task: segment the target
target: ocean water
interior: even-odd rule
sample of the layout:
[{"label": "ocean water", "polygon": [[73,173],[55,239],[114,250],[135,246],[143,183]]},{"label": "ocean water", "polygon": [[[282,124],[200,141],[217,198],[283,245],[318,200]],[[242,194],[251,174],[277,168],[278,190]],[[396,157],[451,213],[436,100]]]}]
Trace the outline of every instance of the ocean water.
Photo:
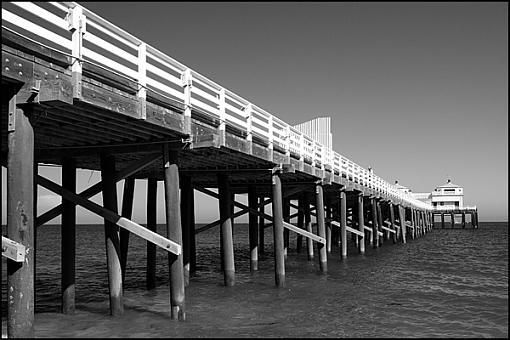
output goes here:
[{"label": "ocean water", "polygon": [[[358,255],[354,244],[349,240],[347,259],[341,260],[338,247],[334,247],[328,258],[328,271],[326,275],[320,273],[317,253],[314,261],[308,261],[305,247],[299,255],[295,250],[296,235],[292,233],[288,257],[286,261],[286,288],[276,288],[274,282],[274,265],[272,249],[272,230],[266,230],[265,255],[259,261],[259,271],[251,275],[249,266],[248,227],[242,223],[234,227],[236,285],[225,288],[220,267],[219,229],[215,228],[197,235],[197,272],[186,289],[186,307],[187,319],[184,323],[169,319],[169,293],[168,260],[165,252],[157,249],[157,288],[148,292],[145,287],[145,241],[131,235],[124,291],[125,315],[113,318],[109,313],[104,231],[103,225],[82,225],[77,227],[76,276],[76,315],[60,315],[60,226],[44,226],[39,229],[36,270],[36,312],[35,333],[36,337],[489,337],[508,337],[508,227],[506,223],[480,223],[479,229],[437,229],[406,244],[385,241],[381,249],[368,247],[365,256]],[[6,262],[2,257],[2,334],[6,334]],[[158,232],[164,234],[164,226],[158,226]]]}]

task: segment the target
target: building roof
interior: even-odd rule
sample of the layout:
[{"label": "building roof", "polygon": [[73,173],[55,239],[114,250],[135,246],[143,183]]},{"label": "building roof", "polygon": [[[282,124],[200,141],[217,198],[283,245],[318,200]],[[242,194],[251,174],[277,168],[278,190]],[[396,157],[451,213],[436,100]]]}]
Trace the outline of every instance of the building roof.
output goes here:
[{"label": "building roof", "polygon": [[437,188],[460,188],[460,186],[455,184],[451,183],[451,181],[452,180],[448,179],[446,184],[436,187]]},{"label": "building roof", "polygon": [[402,189],[409,190],[408,188],[398,183],[398,180],[396,180],[395,183],[395,187],[398,189]]}]

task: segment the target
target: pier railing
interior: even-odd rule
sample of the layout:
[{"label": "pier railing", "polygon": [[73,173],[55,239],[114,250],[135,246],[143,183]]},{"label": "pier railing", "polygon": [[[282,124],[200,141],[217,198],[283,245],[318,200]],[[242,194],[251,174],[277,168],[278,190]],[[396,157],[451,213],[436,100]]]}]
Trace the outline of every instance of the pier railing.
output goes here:
[{"label": "pier railing", "polygon": [[219,121],[223,129],[227,126],[244,131],[248,140],[262,140],[270,149],[275,149],[319,169],[327,169],[339,176],[422,209],[433,210],[430,205],[420,201],[349,159],[319,143],[258,106],[211,80],[90,11],[74,2],[50,2],[44,3],[22,2],[2,2],[2,27],[22,35],[38,43],[68,55],[72,58],[72,72],[81,73],[83,64],[88,63],[110,71],[139,84],[135,95],[142,99],[146,98],[148,89],[185,107],[183,115],[191,116],[192,110]]}]

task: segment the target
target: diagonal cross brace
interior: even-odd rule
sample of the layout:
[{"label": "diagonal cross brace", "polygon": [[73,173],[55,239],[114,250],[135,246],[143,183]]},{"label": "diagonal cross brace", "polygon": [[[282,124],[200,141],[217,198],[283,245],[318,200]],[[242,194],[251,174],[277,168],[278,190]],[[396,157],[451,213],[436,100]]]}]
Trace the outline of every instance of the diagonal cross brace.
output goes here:
[{"label": "diagonal cross brace", "polygon": [[[297,227],[291,224],[284,221],[283,224],[286,228],[304,236],[311,239],[321,243],[325,244],[326,240],[319,236]],[[271,221],[274,220],[272,216],[258,211],[238,202],[234,201],[232,203],[243,210],[236,213],[232,216],[235,217],[240,216],[248,212],[250,212],[256,215],[264,218]],[[219,199],[219,195],[207,189],[198,186],[194,188],[206,194]],[[206,230],[205,227],[208,229],[213,227],[219,224],[220,220],[214,222],[197,230],[196,233]],[[301,190],[290,190],[284,194],[283,197],[287,197],[292,195]],[[261,203],[259,203],[257,207],[265,206],[267,204],[272,202],[272,199],[268,199]]]},{"label": "diagonal cross brace", "polygon": [[164,249],[176,255],[181,255],[181,245],[170,240],[144,227],[105,208],[80,196],[37,174],[36,179],[36,183],[72,202],[83,207],[88,210],[123,228]]},{"label": "diagonal cross brace", "polygon": [[[149,155],[140,160],[134,162],[123,170],[116,172],[115,177],[117,182],[128,177],[149,165],[153,163],[161,157],[160,154],[152,154],[154,155]],[[62,204],[60,204],[36,218],[36,227],[38,227],[58,216],[62,213]],[[102,180],[94,185],[83,191],[78,195],[87,199],[101,192],[102,188]]]}]

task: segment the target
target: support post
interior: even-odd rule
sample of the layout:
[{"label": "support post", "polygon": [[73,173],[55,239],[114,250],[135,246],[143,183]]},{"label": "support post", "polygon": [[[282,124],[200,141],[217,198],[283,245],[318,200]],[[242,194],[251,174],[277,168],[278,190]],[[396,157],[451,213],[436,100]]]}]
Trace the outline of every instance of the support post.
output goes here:
[{"label": "support post", "polygon": [[[16,107],[16,95],[9,102],[9,123],[7,135],[8,146],[7,163],[7,237],[25,246],[26,253],[25,261],[21,263],[7,260],[7,334],[8,338],[25,337],[34,337],[34,283],[35,261],[34,253],[35,243],[35,234],[34,225],[35,215],[33,190],[34,186],[34,137],[33,128],[29,120],[31,110],[27,108],[23,110]],[[15,124],[10,124],[11,120]]]},{"label": "support post", "polygon": [[[284,198],[283,201],[283,218],[285,222],[290,223],[290,199],[288,198]],[[283,231],[284,243],[284,256],[286,260],[288,253],[289,240],[290,234],[289,236],[289,231],[286,227]]]},{"label": "support post", "polygon": [[[164,181],[165,191],[165,203],[167,238],[182,246],[182,231],[180,211],[179,181],[178,158],[178,152],[175,150],[169,150],[169,147],[166,143],[163,148]],[[168,251],[168,256],[170,280],[170,291],[171,319],[185,320],[185,296],[183,266],[183,251],[178,256]]]},{"label": "support post", "polygon": [[401,229],[402,241],[404,243],[406,243],[406,227],[405,212],[405,208],[399,205],[398,207],[399,211],[399,217]]},{"label": "support post", "polygon": [[340,215],[340,227],[341,243],[341,247],[342,251],[341,254],[342,258],[346,258],[347,256],[347,233],[346,229],[347,219],[347,205],[346,207],[347,201],[345,191],[342,190],[340,193],[340,205],[339,209]]},{"label": "support post", "polygon": [[[122,216],[130,220],[131,220],[132,214],[134,195],[135,181],[135,177],[129,177],[125,179],[123,192],[122,209]],[[120,244],[121,261],[122,279],[125,283],[125,275],[127,260],[129,241],[130,233],[127,229],[121,228],[119,232]]]},{"label": "support post", "polygon": [[[261,214],[259,217],[259,247],[258,245],[259,251],[259,255],[262,257],[264,254],[264,233],[265,225],[264,218]],[[261,205],[259,209],[260,213],[264,214],[265,210],[265,206],[262,203],[264,202],[264,197],[263,195],[259,197],[259,205],[260,203]]]},{"label": "support post", "polygon": [[[318,235],[323,238],[327,237],[326,236],[325,224],[324,207],[323,189],[322,185],[318,183],[316,186],[316,211],[317,225]],[[321,272],[326,273],[327,271],[327,254],[326,245],[322,243],[318,243],[319,258],[320,268]]]},{"label": "support post", "polygon": [[[181,177],[181,200],[180,204],[181,216],[183,240],[183,271],[184,277],[185,287],[189,285],[191,252],[191,234],[190,230],[191,228],[193,203],[192,201],[193,189],[191,185],[191,177],[185,175]],[[194,229],[193,234],[194,236]]]},{"label": "support post", "polygon": [[[62,314],[74,314],[75,310],[75,261],[76,239],[76,205],[72,202],[62,198],[62,203],[63,207],[61,225],[61,278],[62,300]],[[62,186],[74,193],[76,192],[76,165],[74,159],[66,157],[62,159]]]},{"label": "support post", "polygon": [[[250,257],[250,271],[253,272],[258,270],[258,244],[259,232],[257,223],[258,221],[258,216],[250,211],[249,216],[249,235]],[[255,186],[251,185],[248,190],[248,206],[252,209],[256,210],[257,204],[257,197],[255,189]]]},{"label": "support post", "polygon": [[441,213],[441,226],[443,230],[445,225],[444,222],[444,213]]},{"label": "support post", "polygon": [[373,196],[370,200],[371,202],[371,207],[372,227],[372,244],[374,248],[377,248],[379,245],[378,229],[377,212],[377,205],[376,200]]},{"label": "support post", "polygon": [[[308,201],[308,197],[305,193],[303,196],[304,204],[305,226],[307,231],[311,233],[313,232],[312,228],[311,219],[310,205]],[[313,241],[309,238],[306,238],[308,261],[313,261],[314,257]]]},{"label": "support post", "polygon": [[219,204],[221,224],[221,254],[223,261],[224,282],[225,286],[233,286],[235,283],[235,273],[234,256],[231,213],[232,199],[228,174],[218,174],[218,184]]},{"label": "support post", "polygon": [[394,207],[392,202],[389,202],[389,209],[390,217],[391,229],[392,229],[396,232],[392,233],[393,244],[396,244],[397,242],[397,229],[395,226],[395,222]]},{"label": "support post", "polygon": [[272,202],[273,216],[273,227],[274,247],[275,269],[275,281],[277,287],[285,287],[285,261],[283,251],[284,244],[283,239],[283,222],[282,199],[282,192],[281,181],[278,172],[273,172],[272,177],[272,192],[273,198]]},{"label": "support post", "polygon": [[[377,214],[378,226],[377,230],[380,232],[382,231],[383,221],[382,214],[380,198],[376,200]],[[380,247],[383,243],[383,236],[379,236],[378,236],[378,244]],[[379,235],[379,233],[377,234]]]},{"label": "support post", "polygon": [[[124,311],[123,300],[122,277],[122,272],[120,262],[120,252],[119,227],[115,224],[106,219],[104,219],[106,249],[109,287],[110,307],[110,315],[115,316],[122,315]],[[103,207],[117,214],[117,196],[115,176],[115,156],[102,153],[100,157],[102,185],[103,189]]]},{"label": "support post", "polygon": [[327,245],[326,245],[328,254],[329,253],[331,253],[332,235],[332,230],[331,217],[332,219],[331,212],[331,205],[330,201],[327,197],[326,199],[326,203],[325,207],[326,211],[326,239]]},{"label": "support post", "polygon": [[474,228],[477,229],[478,227],[478,213],[479,212],[475,211],[475,224]]},{"label": "support post", "polygon": [[455,218],[454,213],[449,214],[451,215],[451,227],[452,229],[455,228]]},{"label": "support post", "polygon": [[[358,216],[358,230],[364,234],[362,235],[366,235],[364,229],[364,208],[363,195],[362,193],[358,193],[357,198],[357,202],[358,210],[357,208]],[[359,242],[359,253],[361,254],[365,254],[365,236],[361,236],[361,238]]]},{"label": "support post", "polygon": [[[298,202],[298,208],[297,227],[303,230],[304,226],[304,221],[305,217],[304,212],[304,204],[303,195],[302,193],[299,197]],[[296,239],[296,252],[300,254],[302,247],[302,236],[301,234],[297,234]]]},{"label": "support post", "polygon": [[411,233],[411,238],[414,239],[416,234],[415,234],[418,227],[418,222],[417,213],[415,209],[414,208],[410,208],[411,215],[410,213],[411,221],[411,223],[414,228]]},{"label": "support post", "polygon": [[[148,178],[147,183],[147,204],[146,208],[147,214],[147,227],[150,231],[157,232],[157,178]],[[156,245],[150,242],[146,241],[146,289],[149,290],[156,288]]]}]

